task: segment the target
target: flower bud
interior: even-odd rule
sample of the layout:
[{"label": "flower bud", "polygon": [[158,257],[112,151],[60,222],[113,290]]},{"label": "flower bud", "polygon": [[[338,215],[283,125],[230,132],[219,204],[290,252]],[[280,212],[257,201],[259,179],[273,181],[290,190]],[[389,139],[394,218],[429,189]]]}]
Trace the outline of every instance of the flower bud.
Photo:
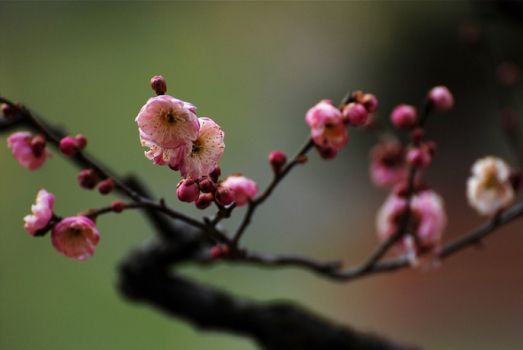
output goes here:
[{"label": "flower bud", "polygon": [[98,175],[94,169],[85,169],[81,170],[77,178],[77,180],[79,184],[82,188],[93,190],[96,186],[100,181],[100,179]]},{"label": "flower bud", "polygon": [[87,145],[88,140],[87,139],[84,135],[80,134],[79,134],[75,136],[76,145],[79,150],[83,150]]},{"label": "flower bud", "polygon": [[394,108],[391,114],[391,120],[393,124],[396,128],[411,128],[417,124],[418,120],[417,109],[413,106],[405,104],[401,104]]},{"label": "flower bud", "polygon": [[419,148],[414,148],[408,151],[406,160],[408,164],[418,169],[423,169],[427,167],[431,164],[432,158],[428,150],[424,147],[417,147]]},{"label": "flower bud", "polygon": [[163,95],[167,92],[166,82],[163,76],[159,75],[155,76],[153,76],[150,81],[151,88],[154,90],[157,95]]},{"label": "flower bud", "polygon": [[201,192],[206,193],[211,193],[215,192],[216,188],[216,186],[214,182],[208,177],[203,177],[199,182],[199,188]]},{"label": "flower bud", "polygon": [[111,208],[113,212],[118,213],[122,212],[125,208],[125,206],[126,206],[124,202],[119,200],[115,200],[117,201],[113,201],[111,205]]},{"label": "flower bud", "polygon": [[6,103],[2,103],[1,106],[2,115],[7,119],[9,119],[15,116],[16,115],[16,111],[8,104]]},{"label": "flower bud", "polygon": [[217,183],[221,175],[221,168],[217,166],[209,175],[212,180],[216,183]]},{"label": "flower bud", "polygon": [[111,178],[107,178],[99,183],[98,190],[100,194],[104,195],[108,194],[113,191],[113,190],[115,186],[114,182]]},{"label": "flower bud", "polygon": [[214,197],[213,196],[211,193],[201,193],[195,203],[196,207],[199,209],[205,209],[209,207],[212,202]]},{"label": "flower bud", "polygon": [[180,201],[189,203],[194,201],[198,198],[199,194],[199,189],[197,184],[194,180],[190,179],[185,179],[178,183],[176,192],[177,196]]},{"label": "flower bud", "polygon": [[280,151],[276,150],[278,151],[272,151],[269,155],[268,159],[271,166],[274,172],[274,173],[279,174],[282,169],[285,165],[287,161],[287,158],[284,152]]},{"label": "flower bud", "polygon": [[367,122],[368,116],[368,112],[364,105],[359,103],[353,103],[350,103],[343,108],[342,114],[345,122],[347,122],[353,126],[358,126],[363,125]]},{"label": "flower bud", "polygon": [[218,204],[225,207],[233,203],[234,199],[234,195],[232,191],[231,192],[228,188],[221,186],[219,186],[216,191],[215,194],[215,198]]},{"label": "flower bud", "polygon": [[221,245],[216,245],[211,248],[210,250],[210,254],[212,258],[217,259],[223,257],[223,256],[228,254],[230,251],[229,247],[227,245],[219,244]]},{"label": "flower bud", "polygon": [[321,147],[317,147],[317,149],[321,157],[322,158],[328,160],[335,158],[336,154],[337,156],[337,151],[332,148],[324,147],[326,148]]},{"label": "flower bud", "polygon": [[34,137],[31,141],[31,146],[33,154],[36,157],[40,157],[45,152],[46,140],[44,136],[40,134]]},{"label": "flower bud", "polygon": [[415,145],[419,145],[423,139],[425,135],[425,131],[421,128],[417,128],[412,131],[410,136],[412,141]]},{"label": "flower bud", "polygon": [[452,94],[446,86],[436,86],[431,89],[428,94],[428,99],[430,106],[441,112],[450,110],[454,104],[454,99]]},{"label": "flower bud", "polygon": [[79,151],[76,140],[75,138],[69,136],[65,136],[67,137],[62,138],[59,145],[59,148],[62,153],[68,156],[73,156]]},{"label": "flower bud", "polygon": [[366,109],[367,109],[368,113],[374,113],[377,111],[378,105],[378,101],[375,95],[368,93],[367,93],[362,97],[362,102]]}]

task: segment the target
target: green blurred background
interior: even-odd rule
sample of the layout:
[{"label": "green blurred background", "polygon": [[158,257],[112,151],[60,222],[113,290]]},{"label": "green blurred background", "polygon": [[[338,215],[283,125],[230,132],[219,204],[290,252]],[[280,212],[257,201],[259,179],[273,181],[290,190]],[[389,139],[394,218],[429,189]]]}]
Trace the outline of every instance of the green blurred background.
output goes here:
[{"label": "green blurred background", "polygon": [[[221,166],[225,173],[242,172],[264,185],[271,177],[265,158],[272,148],[295,152],[308,132],[303,119],[305,111],[322,98],[340,99],[348,89],[364,89],[378,95],[382,118],[399,102],[419,102],[430,86],[445,83],[456,93],[456,109],[431,119],[429,136],[440,142],[440,152],[428,177],[432,185],[445,196],[450,217],[447,240],[482,222],[467,206],[463,188],[471,163],[480,156],[494,153],[515,164],[497,123],[497,100],[490,81],[491,73],[474,52],[457,39],[459,25],[489,11],[466,2],[338,2],[240,3],[236,2],[162,3],[0,3],[0,94],[23,102],[73,133],[82,132],[90,138],[89,151],[124,175],[132,172],[144,178],[157,195],[163,195],[174,206],[194,216],[203,214],[175,200],[176,173],[152,165],[143,155],[133,118],[151,93],[147,79],[160,73],[168,79],[169,93],[196,104],[200,115],[209,115],[225,128],[227,149]],[[180,320],[170,318],[146,306],[129,304],[116,292],[116,263],[152,233],[141,216],[131,212],[99,219],[102,240],[93,259],[83,263],[64,259],[53,250],[48,238],[34,239],[24,232],[21,225],[38,189],[43,187],[57,195],[56,208],[61,215],[70,215],[89,207],[103,206],[113,200],[81,189],[76,185],[77,170],[56,154],[39,172],[29,173],[17,165],[5,146],[0,149],[1,178],[0,185],[0,348],[14,350],[37,349],[257,349],[249,340],[219,333],[199,332]],[[486,241],[484,250],[463,252],[432,273],[414,270],[374,277],[347,284],[337,284],[294,269],[276,271],[223,265],[207,270],[186,267],[184,273],[244,296],[261,300],[290,299],[345,324],[432,349],[520,349],[523,343],[523,284],[522,223],[514,223]],[[257,214],[243,244],[261,251],[297,253],[324,259],[341,258],[351,265],[361,261],[375,244],[374,215],[387,193],[374,188],[368,180],[368,151],[376,138],[354,129],[349,145],[334,162],[323,162],[314,155],[308,165],[296,171]],[[499,15],[488,18],[490,39],[497,51],[521,60],[522,23]],[[236,219],[226,225],[232,229]]]}]

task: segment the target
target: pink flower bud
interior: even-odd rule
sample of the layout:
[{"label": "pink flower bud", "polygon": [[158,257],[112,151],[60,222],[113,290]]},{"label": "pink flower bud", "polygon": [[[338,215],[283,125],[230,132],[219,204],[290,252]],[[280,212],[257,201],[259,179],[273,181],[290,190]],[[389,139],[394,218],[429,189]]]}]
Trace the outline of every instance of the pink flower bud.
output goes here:
[{"label": "pink flower bud", "polygon": [[44,136],[39,134],[34,137],[31,141],[31,145],[33,153],[35,157],[41,157],[44,153],[45,152],[46,140]]},{"label": "pink flower bud", "polygon": [[213,201],[214,197],[213,196],[211,193],[201,193],[198,198],[195,202],[196,207],[199,209],[204,209],[208,208]]},{"label": "pink flower bud", "polygon": [[122,212],[125,208],[126,206],[124,202],[119,200],[115,200],[117,201],[113,201],[111,205],[111,208],[113,212],[118,213]]},{"label": "pink flower bud", "polygon": [[436,86],[431,89],[428,94],[428,100],[430,104],[434,108],[439,111],[447,111],[451,109],[454,104],[454,100],[453,96],[449,90],[446,86]]},{"label": "pink flower bud", "polygon": [[190,179],[185,179],[178,183],[176,192],[177,196],[180,201],[189,203],[194,201],[198,199],[199,193],[200,192],[197,184],[194,180]]},{"label": "pink flower bud", "polygon": [[425,136],[425,132],[424,129],[420,128],[417,128],[412,131],[410,136],[412,141],[415,145],[419,145]]},{"label": "pink flower bud", "polygon": [[221,170],[219,166],[217,166],[209,175],[212,180],[216,183],[217,183],[221,175]]},{"label": "pink flower bud", "polygon": [[153,76],[150,81],[151,88],[154,90],[157,95],[163,95],[167,92],[166,82],[163,76],[159,75],[155,76]]},{"label": "pink flower bud", "polygon": [[41,189],[37,195],[35,204],[31,208],[32,214],[24,217],[25,224],[24,225],[24,229],[31,235],[35,236],[39,231],[43,229],[48,225],[51,220],[53,216],[53,209],[54,205],[55,197],[52,193],[47,192],[45,189]]},{"label": "pink flower bud", "polygon": [[362,97],[362,102],[366,109],[367,109],[368,113],[374,113],[377,111],[378,105],[378,101],[375,95],[368,93],[367,93]]},{"label": "pink flower bud", "polygon": [[100,239],[100,235],[94,222],[87,217],[83,216],[67,217],[59,222],[54,228],[51,236],[52,244],[59,253],[67,257],[80,260],[84,260],[92,256]]},{"label": "pink flower bud", "polygon": [[222,182],[221,186],[229,190],[232,194],[235,202],[237,206],[242,206],[246,204],[255,197],[258,191],[258,186],[253,180],[243,176],[239,175],[232,175],[228,177]]},{"label": "pink flower bud", "polygon": [[418,169],[423,169],[427,167],[431,164],[432,159],[431,155],[425,147],[420,147],[418,148],[414,148],[408,151],[407,156],[407,163],[412,166]]},{"label": "pink flower bud", "polygon": [[87,138],[83,135],[81,134],[79,134],[75,136],[76,145],[79,150],[83,150],[86,147],[88,142]]},{"label": "pink flower bud", "polygon": [[364,125],[367,121],[369,115],[367,110],[363,104],[352,102],[354,103],[350,103],[344,107],[342,113],[344,120],[353,126],[357,126]]},{"label": "pink flower bud", "polygon": [[276,151],[272,151],[269,155],[268,159],[271,166],[274,172],[274,173],[279,174],[282,169],[285,165],[287,161],[287,158],[284,152],[278,150]]},{"label": "pink flower bud", "polygon": [[113,191],[115,186],[114,182],[111,178],[107,178],[99,183],[98,190],[100,194],[104,195],[108,194]]},{"label": "pink flower bud", "polygon": [[9,119],[15,116],[16,115],[16,111],[8,104],[4,103],[0,105],[2,106],[1,107],[2,115],[7,119]]},{"label": "pink flower bud", "polygon": [[405,104],[401,104],[394,108],[391,114],[391,120],[393,124],[396,128],[411,128],[417,124],[418,118],[417,111],[415,107],[410,105]]},{"label": "pink flower bud", "polygon": [[228,246],[227,245],[219,244],[221,245],[216,245],[211,248],[210,250],[210,254],[212,258],[217,259],[222,257],[225,255],[229,254],[230,250]]},{"label": "pink flower bud", "polygon": [[234,199],[233,192],[228,189],[222,186],[219,186],[216,191],[215,194],[215,198],[218,204],[222,206],[227,206],[233,203]]},{"label": "pink flower bud", "polygon": [[94,169],[85,169],[81,170],[77,178],[77,180],[79,184],[82,188],[93,190],[96,186],[100,181],[100,179],[98,175]]},{"label": "pink flower bud", "polygon": [[[41,136],[37,136],[33,137],[31,133],[27,132],[16,132],[9,136],[7,140],[7,143],[13,155],[20,165],[32,171],[36,170],[42,166],[47,158],[50,154],[45,148],[45,139],[41,139]],[[33,139],[36,139],[34,145],[33,143]]]},{"label": "pink flower bud", "polygon": [[214,193],[216,189],[216,186],[214,182],[208,177],[203,177],[199,182],[199,187],[201,192],[206,193]]},{"label": "pink flower bud", "polygon": [[59,148],[62,153],[68,156],[73,156],[79,151],[76,140],[75,138],[69,136],[65,136],[67,137],[62,138],[59,145]]},{"label": "pink flower bud", "polygon": [[337,152],[335,149],[327,147],[316,147],[319,153],[321,158],[328,160],[335,158],[337,154]]}]

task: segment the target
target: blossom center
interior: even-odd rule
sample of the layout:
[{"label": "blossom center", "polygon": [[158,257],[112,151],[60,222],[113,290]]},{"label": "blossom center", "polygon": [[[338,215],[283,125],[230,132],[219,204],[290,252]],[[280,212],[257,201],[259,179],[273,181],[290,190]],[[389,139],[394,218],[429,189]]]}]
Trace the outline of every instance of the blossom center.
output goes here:
[{"label": "blossom center", "polygon": [[198,155],[202,152],[203,148],[203,144],[198,140],[192,143],[191,157],[192,155],[193,157]]}]

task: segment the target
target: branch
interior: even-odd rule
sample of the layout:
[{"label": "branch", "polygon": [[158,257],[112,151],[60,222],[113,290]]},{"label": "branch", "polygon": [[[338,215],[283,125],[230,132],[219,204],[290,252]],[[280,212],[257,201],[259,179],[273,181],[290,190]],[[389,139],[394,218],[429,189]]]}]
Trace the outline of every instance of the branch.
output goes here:
[{"label": "branch", "polygon": [[245,230],[250,223],[253,215],[258,206],[262,204],[272,193],[277,186],[296,165],[300,164],[305,156],[314,145],[313,141],[309,138],[299,151],[287,165],[279,172],[274,174],[274,178],[262,194],[251,202],[249,202],[247,211],[232,241],[233,248],[236,248]]},{"label": "branch", "polygon": [[201,329],[229,332],[253,338],[263,349],[276,350],[320,350],[354,349],[369,350],[408,349],[408,347],[396,344],[374,335],[358,332],[322,318],[294,304],[280,303],[259,303],[249,300],[238,298],[224,292],[191,281],[170,272],[169,267],[173,264],[179,264],[190,259],[199,252],[200,247],[188,241],[167,241],[156,240],[135,251],[124,260],[120,267],[120,277],[119,288],[126,297],[136,302],[146,303],[172,316],[182,318]]},{"label": "branch", "polygon": [[[110,171],[93,157],[84,152],[78,152],[73,156],[67,158],[72,161],[81,168],[91,168],[95,170],[100,177],[113,179],[116,189],[127,197],[139,204],[133,208],[146,207],[163,213],[173,218],[184,222],[196,227],[217,237],[223,242],[229,242],[228,238],[217,229],[208,230],[208,226],[199,221],[174,210],[168,207],[163,201],[157,202],[136,192],[117,176]],[[58,131],[39,118],[31,111],[25,107],[18,105],[7,99],[0,96],[0,103],[6,103],[14,110],[16,114],[12,119],[4,121],[0,125],[2,130],[25,124],[38,132],[43,134],[49,142],[58,148],[64,133]]]},{"label": "branch", "polygon": [[[411,263],[407,257],[403,256],[398,258],[381,261],[376,261],[372,264],[368,264],[370,260],[374,261],[375,253],[371,254],[371,258],[364,262],[360,265],[342,270],[342,263],[338,261],[324,262],[305,257],[268,255],[243,251],[242,254],[225,257],[225,261],[240,262],[268,267],[293,267],[300,268],[314,272],[324,277],[339,281],[348,282],[363,277],[385,272],[390,272],[409,267],[411,267]],[[475,229],[455,240],[443,246],[436,258],[440,260],[444,260],[457,253],[469,247],[475,246],[488,235],[493,233],[499,228],[514,221],[523,216],[523,202],[520,202]]]}]

